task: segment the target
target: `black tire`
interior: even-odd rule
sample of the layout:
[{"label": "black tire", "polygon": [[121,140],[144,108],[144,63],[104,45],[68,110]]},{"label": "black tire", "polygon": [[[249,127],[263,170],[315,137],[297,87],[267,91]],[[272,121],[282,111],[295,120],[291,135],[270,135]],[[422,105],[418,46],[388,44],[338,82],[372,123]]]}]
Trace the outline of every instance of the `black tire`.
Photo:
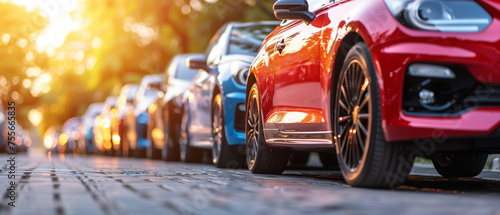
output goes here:
[{"label": "black tire", "polygon": [[330,170],[340,170],[339,161],[338,163],[337,157],[335,153],[325,152],[319,152],[319,157],[321,162],[323,166],[323,168]]},{"label": "black tire", "polygon": [[191,146],[190,145],[190,140],[188,126],[188,117],[186,113],[184,113],[182,117],[181,125],[180,138],[179,136],[180,153],[180,157],[181,161],[188,163],[201,163],[203,158],[203,153],[202,149],[195,148]]},{"label": "black tire", "polygon": [[126,138],[124,134],[125,126],[123,120],[119,120],[118,131],[118,136],[120,137],[119,144],[119,148],[120,153],[119,156],[122,157],[128,157],[128,149],[129,147],[127,143],[125,138]]},{"label": "black tire", "polygon": [[150,153],[149,158],[156,160],[161,160],[162,158],[162,150],[158,149],[157,148],[153,146],[152,149],[152,151]]},{"label": "black tire", "polygon": [[[136,151],[135,153],[137,146],[137,138],[136,136],[136,140],[131,139],[130,136],[130,132],[135,132],[133,128],[132,130],[129,125],[126,125],[125,128],[124,137],[125,135],[125,141],[127,141],[128,149],[128,156],[126,157],[136,157]],[[136,148],[133,148],[133,146],[134,144]],[[135,142],[135,144],[132,143]]]},{"label": "black tire", "polygon": [[[4,142],[0,144],[0,153],[7,153],[7,141],[5,141]],[[0,140],[0,141],[4,141],[3,140]]]},{"label": "black tire", "polygon": [[135,156],[133,157],[140,158],[147,158],[147,149],[143,148],[145,149],[138,149],[134,150]]},{"label": "black tire", "polygon": [[246,154],[247,166],[252,173],[271,174],[281,174],[285,169],[289,160],[290,151],[286,149],[268,147],[265,140],[261,113],[258,88],[256,83],[254,82],[247,97],[246,118],[245,135],[246,133]]},{"label": "black tire", "polygon": [[163,120],[164,124],[163,128],[164,132],[164,142],[162,151],[162,155],[165,161],[180,161],[179,137],[180,129],[180,120],[174,118],[175,115],[169,113],[170,103],[166,103],[163,114]]},{"label": "black tire", "polygon": [[[160,140],[153,138],[153,131],[154,133],[156,128],[157,130],[159,126],[163,126],[156,122],[156,120],[155,115],[160,111],[155,111],[155,113],[149,116],[149,118],[146,137],[147,135],[147,141],[150,143],[147,149],[147,158],[153,159],[157,160],[162,159],[162,150],[157,148],[156,145],[158,144],[163,145],[163,143],[157,141],[163,141],[163,138]],[[163,132],[163,129],[161,129],[161,132]]]},{"label": "black tire", "polygon": [[223,112],[221,94],[217,93],[213,100],[212,109],[212,137],[213,141],[212,154],[212,161],[215,166],[219,168],[244,168],[246,163],[245,160],[245,150],[243,144],[235,145],[228,145],[228,144],[224,127],[225,124]]},{"label": "black tire", "polygon": [[414,157],[410,157],[402,148],[400,144],[386,142],[381,124],[382,118],[380,108],[381,104],[376,71],[368,48],[362,41],[352,47],[347,54],[337,84],[334,98],[333,121],[334,134],[337,138],[336,150],[340,168],[346,182],[352,186],[361,187],[386,188],[394,188],[402,184],[406,179],[413,165]]},{"label": "black tire", "polygon": [[486,163],[489,154],[479,154],[475,153],[471,154],[451,153],[436,153],[432,158],[433,164],[438,173],[444,177],[473,177],[479,175],[482,171]]}]

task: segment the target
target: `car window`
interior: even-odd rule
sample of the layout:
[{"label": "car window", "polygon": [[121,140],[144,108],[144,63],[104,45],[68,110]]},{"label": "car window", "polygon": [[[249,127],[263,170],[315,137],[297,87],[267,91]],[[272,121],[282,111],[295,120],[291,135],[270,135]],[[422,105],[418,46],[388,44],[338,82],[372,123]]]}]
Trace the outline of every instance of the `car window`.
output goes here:
[{"label": "car window", "polygon": [[165,75],[164,84],[167,85],[168,85],[169,79],[173,78],[174,77],[171,77],[175,75],[175,71],[178,63],[178,57],[175,57],[171,59],[167,65],[167,67]]},{"label": "car window", "polygon": [[238,54],[245,55],[256,56],[259,49],[262,44],[263,40],[273,31],[276,26],[272,25],[256,25],[254,26],[240,27],[236,27],[232,29],[230,36],[230,42],[228,50],[228,54]]},{"label": "car window", "polygon": [[153,82],[155,83],[151,83],[148,85],[146,90],[154,89],[159,90],[161,89],[161,83],[159,82]]},{"label": "car window", "polygon": [[224,51],[223,44],[221,38],[223,38],[223,35],[219,35],[219,36],[216,40],[211,46],[211,48],[208,53],[207,58],[207,64],[210,65],[218,64],[223,54],[223,49]]},{"label": "car window", "polygon": [[183,57],[181,58],[180,59],[178,64],[177,62],[177,66],[175,72],[175,77],[176,79],[180,79],[188,81],[191,81],[196,74],[197,74],[198,70],[187,67],[186,62],[187,57]]},{"label": "car window", "polygon": [[134,99],[137,92],[138,88],[137,86],[133,86],[129,88],[127,92],[126,99],[128,101],[132,101]]}]

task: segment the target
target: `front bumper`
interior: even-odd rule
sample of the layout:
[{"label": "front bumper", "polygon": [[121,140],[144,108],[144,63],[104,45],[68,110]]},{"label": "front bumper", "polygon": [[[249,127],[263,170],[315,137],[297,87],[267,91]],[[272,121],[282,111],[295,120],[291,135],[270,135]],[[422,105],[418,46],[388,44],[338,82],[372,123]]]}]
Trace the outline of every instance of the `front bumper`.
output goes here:
[{"label": "front bumper", "polygon": [[144,149],[148,147],[149,147],[150,144],[147,138],[148,123],[149,117],[148,113],[146,112],[141,112],[137,117],[137,124],[136,128],[137,136],[137,149]]},{"label": "front bumper", "polygon": [[[382,123],[387,141],[397,141],[429,138],[479,137],[492,135],[500,125],[500,103],[496,102],[500,84],[500,38],[491,27],[483,32],[472,34],[456,34],[418,31],[419,36],[406,36],[399,40],[395,40],[388,43],[373,46],[371,50],[377,71],[382,110]],[[469,103],[467,107],[461,108],[460,111],[448,110],[436,113],[431,111],[420,113],[410,113],[404,106],[404,95],[408,89],[405,85],[411,77],[407,76],[408,67],[414,63],[425,63],[464,68],[470,76],[471,81],[479,85],[493,86],[497,90],[491,92],[489,102],[481,102]],[[415,30],[399,29],[402,34],[410,35]],[[471,88],[468,94],[474,96],[475,88]]]},{"label": "front bumper", "polygon": [[223,95],[223,102],[225,129],[226,138],[229,145],[245,144],[245,133],[244,129],[245,113],[245,94],[244,90],[240,92],[231,92]]}]

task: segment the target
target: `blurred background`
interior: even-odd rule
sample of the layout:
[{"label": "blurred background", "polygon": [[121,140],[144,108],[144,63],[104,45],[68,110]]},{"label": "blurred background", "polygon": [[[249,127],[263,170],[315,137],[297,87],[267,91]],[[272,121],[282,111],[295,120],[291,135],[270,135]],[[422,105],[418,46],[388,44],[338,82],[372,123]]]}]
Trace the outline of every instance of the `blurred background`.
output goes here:
[{"label": "blurred background", "polygon": [[193,52],[204,52],[211,37],[220,26],[229,21],[248,21],[275,20],[272,11],[273,0],[152,0],[142,1],[108,0],[0,0],[0,97],[5,111],[8,101],[15,101],[17,123],[29,132],[35,146],[41,146],[41,136],[50,127],[60,127],[67,119],[84,114],[89,104],[104,101],[109,95],[117,95],[125,83],[138,83],[144,75],[162,73],[170,59],[174,54]]}]

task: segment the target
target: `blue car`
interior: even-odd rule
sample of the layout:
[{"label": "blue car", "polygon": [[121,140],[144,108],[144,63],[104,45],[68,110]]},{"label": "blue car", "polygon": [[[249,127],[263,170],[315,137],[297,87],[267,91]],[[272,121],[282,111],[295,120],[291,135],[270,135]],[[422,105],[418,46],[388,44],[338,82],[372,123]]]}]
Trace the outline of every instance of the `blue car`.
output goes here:
[{"label": "blue car", "polygon": [[147,134],[148,124],[149,118],[148,109],[156,100],[160,91],[161,84],[164,78],[160,73],[159,75],[148,75],[143,78],[135,95],[134,105],[132,110],[127,113],[126,132],[126,138],[131,150],[131,154],[135,157],[142,158],[146,158],[147,153],[147,149],[151,143],[148,139]]},{"label": "blue car", "polygon": [[211,149],[212,161],[216,167],[225,168],[236,168],[245,166],[245,153],[244,149],[245,137],[245,101],[246,79],[250,65],[254,59],[263,41],[272,30],[277,26],[279,22],[271,21],[267,22],[237,23],[229,23],[220,28],[212,39],[205,55],[201,56],[193,56],[187,59],[188,67],[200,70],[193,79],[192,85],[185,95],[184,112],[181,122],[181,132],[179,140],[181,161],[189,162],[201,162],[203,149]]},{"label": "blue car", "polygon": [[102,111],[104,104],[105,103],[92,103],[87,109],[82,119],[82,133],[79,137],[84,137],[84,141],[85,149],[87,154],[93,154],[96,150],[96,142],[94,136],[94,131],[93,133],[95,119]]},{"label": "blue car", "polygon": [[188,90],[195,75],[197,74],[198,70],[188,68],[186,65],[186,58],[193,56],[199,56],[202,54],[180,54],[173,57],[166,68],[164,74],[164,80],[161,87],[162,91],[159,95],[155,102],[149,109],[149,115],[148,138],[152,144],[148,150],[148,157],[154,159],[163,159],[167,161],[179,161],[180,159],[178,137],[179,137],[180,125],[183,108],[182,98],[184,93]]}]

